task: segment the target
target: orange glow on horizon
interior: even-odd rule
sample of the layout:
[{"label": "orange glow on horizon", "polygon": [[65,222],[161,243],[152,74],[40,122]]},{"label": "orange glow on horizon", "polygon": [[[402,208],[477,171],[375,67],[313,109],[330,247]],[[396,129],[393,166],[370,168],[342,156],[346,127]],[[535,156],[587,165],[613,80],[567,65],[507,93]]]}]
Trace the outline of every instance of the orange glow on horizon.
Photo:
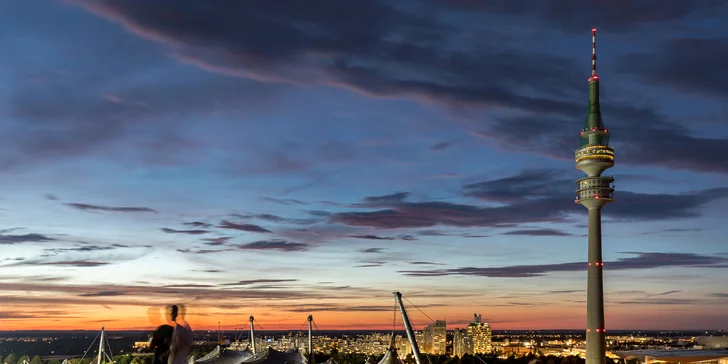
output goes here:
[{"label": "orange glow on horizon", "polygon": [[[361,311],[320,311],[304,312],[274,311],[263,308],[258,312],[247,312],[223,311],[210,307],[190,307],[186,319],[194,330],[217,330],[219,320],[223,330],[230,331],[249,328],[248,317],[252,314],[260,331],[287,330],[298,331],[305,322],[308,314],[312,314],[319,330],[392,330],[392,312],[380,311],[371,312]],[[558,305],[556,301],[553,306],[544,307],[536,306],[525,307],[521,306],[499,307],[487,311],[480,307],[447,307],[436,310],[428,310],[428,315],[434,319],[447,319],[449,328],[465,327],[471,320],[473,312],[485,313],[493,330],[531,330],[562,329],[585,330],[585,308],[580,306]],[[25,306],[24,312],[38,312],[39,316],[14,319],[1,319],[0,323],[5,331],[41,330],[97,330],[102,326],[111,331],[132,330],[152,330],[159,322],[151,323],[147,314],[147,307],[137,306],[122,306],[90,310],[85,306],[67,307],[68,315],[57,315],[58,311],[48,312],[48,316],[43,316],[43,309]],[[669,310],[658,308],[644,312],[621,306],[614,306],[608,311],[607,322],[611,330],[630,329],[690,329],[690,322],[697,317],[680,319],[673,323],[667,324],[661,319],[669,315]],[[414,309],[409,313],[415,329],[421,329],[431,322]],[[719,313],[720,306],[699,314],[707,321]],[[397,330],[404,330],[398,311],[396,324]],[[3,311],[8,312],[18,308],[0,307]]]}]

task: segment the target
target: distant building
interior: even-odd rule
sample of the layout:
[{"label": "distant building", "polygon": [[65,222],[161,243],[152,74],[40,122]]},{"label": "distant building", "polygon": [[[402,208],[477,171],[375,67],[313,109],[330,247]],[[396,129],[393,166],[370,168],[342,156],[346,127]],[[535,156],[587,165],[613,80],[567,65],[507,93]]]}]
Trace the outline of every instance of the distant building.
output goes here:
[{"label": "distant building", "polygon": [[728,348],[728,336],[700,336],[695,338],[696,344],[705,348],[714,349]]},{"label": "distant building", "polygon": [[147,349],[150,347],[149,343],[150,345],[149,341],[143,341],[141,342],[134,342],[133,347],[135,349]]},{"label": "distant building", "polygon": [[455,329],[453,336],[453,355],[461,358],[465,354],[473,354],[473,343],[466,329]]},{"label": "distant building", "polygon": [[473,347],[473,353],[488,353],[492,352],[492,333],[490,325],[488,323],[482,322],[482,316],[478,314],[474,314],[474,321],[467,327],[468,335],[472,339]]}]

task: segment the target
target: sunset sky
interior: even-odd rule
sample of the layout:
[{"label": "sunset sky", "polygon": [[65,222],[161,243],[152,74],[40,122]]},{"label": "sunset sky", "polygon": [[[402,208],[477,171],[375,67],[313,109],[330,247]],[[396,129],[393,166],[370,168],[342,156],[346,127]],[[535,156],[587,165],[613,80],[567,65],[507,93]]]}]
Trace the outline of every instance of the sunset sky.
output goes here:
[{"label": "sunset sky", "polygon": [[[298,329],[311,313],[320,329],[392,328],[393,290],[398,290],[433,319],[448,319],[448,328],[462,327],[478,312],[496,329],[584,329],[586,307],[586,209],[574,204],[575,180],[584,175],[574,168],[573,154],[586,110],[592,27],[596,27],[604,120],[616,151],[616,202],[604,209],[605,296],[607,329],[715,329],[728,327],[728,223],[728,107],[728,1],[632,1],[510,0],[485,2],[473,0],[277,0],[107,0],[12,0],[0,2],[0,312],[0,329],[149,328],[148,307],[184,302],[193,329],[243,327],[252,314],[263,329]],[[416,329],[431,323],[426,316],[411,308]]]}]

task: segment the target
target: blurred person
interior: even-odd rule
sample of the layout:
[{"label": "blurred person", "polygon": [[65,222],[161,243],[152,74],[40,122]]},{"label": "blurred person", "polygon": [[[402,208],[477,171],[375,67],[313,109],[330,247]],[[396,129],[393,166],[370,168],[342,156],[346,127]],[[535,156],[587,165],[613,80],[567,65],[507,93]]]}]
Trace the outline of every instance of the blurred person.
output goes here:
[{"label": "blurred person", "polygon": [[170,308],[170,318],[175,324],[169,349],[168,364],[187,364],[190,351],[193,341],[193,336],[191,328],[184,318],[185,312],[185,307],[182,305],[172,305]]},{"label": "blurred person", "polygon": [[150,323],[158,326],[154,331],[150,340],[150,348],[154,350],[154,357],[153,364],[167,364],[170,346],[174,330],[174,327],[170,325],[174,322],[171,318],[171,310],[168,309],[167,324],[162,324],[160,318],[161,316],[159,307],[150,307],[147,311],[147,313]]}]

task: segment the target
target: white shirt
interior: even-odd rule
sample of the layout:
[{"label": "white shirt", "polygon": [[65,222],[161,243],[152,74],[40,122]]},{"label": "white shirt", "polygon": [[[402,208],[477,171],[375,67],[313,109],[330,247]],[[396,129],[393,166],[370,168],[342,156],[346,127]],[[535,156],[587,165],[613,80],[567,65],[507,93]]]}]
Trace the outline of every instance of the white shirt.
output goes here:
[{"label": "white shirt", "polygon": [[193,341],[193,335],[190,329],[178,323],[174,329],[170,346],[168,364],[188,364],[188,359]]}]

